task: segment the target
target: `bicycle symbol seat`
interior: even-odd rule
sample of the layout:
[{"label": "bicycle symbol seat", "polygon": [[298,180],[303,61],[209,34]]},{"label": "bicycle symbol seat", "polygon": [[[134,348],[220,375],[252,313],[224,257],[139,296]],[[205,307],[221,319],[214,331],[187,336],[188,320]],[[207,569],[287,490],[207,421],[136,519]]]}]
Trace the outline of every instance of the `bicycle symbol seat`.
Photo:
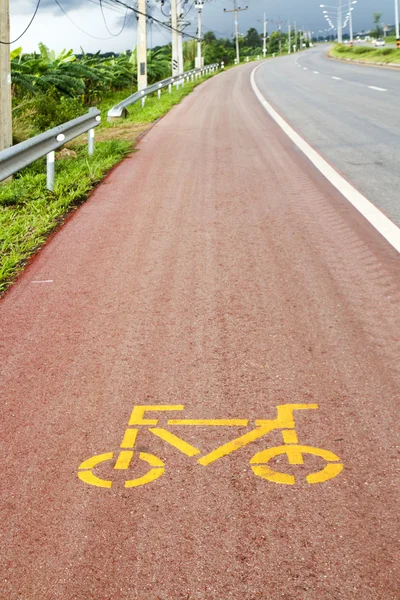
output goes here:
[{"label": "bicycle symbol seat", "polygon": [[[277,406],[277,418],[269,420],[256,420],[253,429],[197,459],[198,465],[207,466],[261,438],[276,430],[281,430],[283,441],[282,445],[257,452],[250,460],[251,471],[258,477],[276,483],[291,485],[295,484],[296,480],[294,475],[273,470],[269,465],[271,460],[280,455],[286,455],[290,465],[300,465],[304,464],[303,455],[310,454],[324,459],[327,463],[321,470],[306,475],[306,481],[310,484],[325,482],[335,477],[342,471],[343,467],[339,457],[331,451],[299,444],[293,414],[295,410],[309,410],[318,408],[317,404],[286,404]],[[145,412],[172,411],[184,411],[184,405],[151,405],[134,407],[118,453],[109,452],[93,456],[80,464],[78,471],[78,477],[87,484],[104,488],[112,488],[112,480],[101,478],[94,473],[95,468],[103,463],[110,462],[114,470],[128,470],[134,455],[134,448],[140,428],[147,427],[150,432],[187,456],[192,457],[202,454],[200,450],[165,428],[157,427],[159,420],[145,418]],[[129,488],[141,486],[156,480],[165,472],[165,464],[158,456],[145,452],[139,452],[138,458],[150,467],[145,474],[135,478],[125,480],[124,487]],[[166,424],[176,427],[249,427],[249,419],[169,419]]]}]

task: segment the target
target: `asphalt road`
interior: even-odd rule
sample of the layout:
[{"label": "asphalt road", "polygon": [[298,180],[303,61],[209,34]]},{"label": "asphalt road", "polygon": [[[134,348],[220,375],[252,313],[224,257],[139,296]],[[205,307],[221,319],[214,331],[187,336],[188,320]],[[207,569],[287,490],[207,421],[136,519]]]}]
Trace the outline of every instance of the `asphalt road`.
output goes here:
[{"label": "asphalt road", "polygon": [[[397,454],[400,306],[399,254],[319,175],[272,122],[254,96],[249,79],[252,64],[222,74],[203,84],[145,135],[136,152],[122,163],[42,250],[2,302],[0,330],[1,356],[1,472],[0,599],[10,600],[398,600],[396,513],[398,508]],[[133,409],[141,405],[172,409],[144,413]],[[230,447],[209,454],[239,437]],[[299,404],[290,411],[277,406]]]},{"label": "asphalt road", "polygon": [[321,45],[302,53],[265,62],[257,71],[256,82],[264,95],[293,127],[371,201],[396,223],[400,223],[400,70],[352,65],[325,58],[326,45]]}]

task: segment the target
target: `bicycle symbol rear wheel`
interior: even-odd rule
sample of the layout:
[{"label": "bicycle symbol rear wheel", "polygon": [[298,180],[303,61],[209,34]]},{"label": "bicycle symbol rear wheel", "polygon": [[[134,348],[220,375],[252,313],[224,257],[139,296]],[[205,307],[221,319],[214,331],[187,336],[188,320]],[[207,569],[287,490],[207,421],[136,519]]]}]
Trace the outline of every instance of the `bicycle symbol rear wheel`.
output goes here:
[{"label": "bicycle symbol rear wheel", "polygon": [[282,484],[293,485],[296,481],[295,476],[290,474],[275,471],[267,465],[271,459],[282,454],[287,454],[289,464],[303,464],[303,454],[311,454],[325,459],[328,463],[322,470],[307,475],[306,479],[309,484],[324,482],[337,476],[343,470],[343,464],[340,463],[340,458],[330,451],[309,446],[305,446],[296,444],[288,444],[263,450],[254,455],[250,461],[252,470],[255,475],[266,480]]},{"label": "bicycle symbol rear wheel", "polygon": [[[114,453],[110,452],[91,457],[79,465],[78,475],[79,479],[92,486],[107,488],[111,488],[113,484],[112,480],[108,480],[98,477],[93,473],[93,469],[100,464],[106,462],[111,461],[114,457]],[[156,456],[145,452],[140,452],[138,458],[148,463],[151,467],[147,473],[137,478],[126,480],[124,484],[125,488],[139,487],[158,479],[165,471],[165,466],[162,460]],[[133,451],[121,451],[118,456],[115,464],[114,469],[123,470],[128,469],[131,460],[133,456]]]}]

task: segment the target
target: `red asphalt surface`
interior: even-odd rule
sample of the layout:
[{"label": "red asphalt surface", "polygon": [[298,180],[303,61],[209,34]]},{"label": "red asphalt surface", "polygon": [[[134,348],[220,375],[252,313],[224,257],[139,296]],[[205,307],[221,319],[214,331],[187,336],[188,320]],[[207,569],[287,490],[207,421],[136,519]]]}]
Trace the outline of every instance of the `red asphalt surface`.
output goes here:
[{"label": "red asphalt surface", "polygon": [[[314,169],[262,110],[250,87],[250,65],[222,73],[197,89],[144,136],[136,152],[117,168],[39,254],[4,299],[1,312],[2,374],[1,405],[1,600],[352,600],[399,599],[396,519],[399,498],[396,478],[398,423],[395,414],[400,368],[399,256],[348,203]],[[152,483],[129,489],[123,487],[127,471],[116,471],[104,464],[95,470],[97,476],[113,480],[112,490],[88,485],[76,477],[79,465],[94,454],[117,452],[134,405],[186,405],[183,413],[153,413],[162,428],[169,418],[214,419],[274,419],[277,404],[318,403],[319,409],[294,413],[300,443],[333,451],[345,465],[341,475],[323,483],[308,484],[303,477],[327,464],[322,459],[307,455],[303,466],[288,465],[285,455],[270,462],[275,470],[296,474],[298,483],[286,486],[254,476],[248,461],[258,451],[283,444],[279,430],[206,467],[141,428],[135,449],[158,456],[166,463],[166,474]],[[170,428],[205,453],[249,430],[245,428],[205,427]],[[129,479],[147,472],[142,461],[133,462]]]}]

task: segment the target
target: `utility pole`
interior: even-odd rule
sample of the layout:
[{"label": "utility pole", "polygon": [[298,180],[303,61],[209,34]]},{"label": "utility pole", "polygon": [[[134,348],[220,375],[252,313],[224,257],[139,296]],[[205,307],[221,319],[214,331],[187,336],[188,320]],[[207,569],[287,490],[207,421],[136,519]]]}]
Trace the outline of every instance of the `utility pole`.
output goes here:
[{"label": "utility pole", "polygon": [[182,0],[177,0],[177,10],[178,34],[178,71],[180,75],[184,72],[183,51],[183,37],[182,33],[183,27]]},{"label": "utility pole", "polygon": [[267,31],[267,27],[266,14],[264,11],[263,30],[263,55],[264,59],[266,55],[266,45]]},{"label": "utility pole", "polygon": [[9,8],[9,0],[0,0],[0,40],[7,43],[0,45],[0,151],[12,145],[12,122],[11,99],[11,76],[10,53],[10,45],[9,47],[10,35]]},{"label": "utility pole", "polygon": [[339,0],[338,19],[338,43],[341,44],[342,42],[342,0]]},{"label": "utility pole", "polygon": [[295,20],[294,24],[295,40],[295,52],[297,52],[297,46],[298,42],[297,35],[297,25]]},{"label": "utility pole", "polygon": [[179,68],[178,53],[178,30],[177,7],[177,0],[171,0],[171,16],[172,38],[172,76],[174,77],[179,74],[178,66]]},{"label": "utility pole", "polygon": [[138,89],[139,91],[147,87],[147,27],[146,4],[146,0],[138,0],[138,12],[139,10],[137,28],[137,75]]},{"label": "utility pole", "polygon": [[196,5],[198,13],[197,42],[197,56],[195,59],[195,68],[202,68],[204,65],[204,60],[201,54],[201,46],[202,24],[202,18],[203,0],[197,0]]},{"label": "utility pole", "polygon": [[396,38],[396,48],[400,48],[400,41],[399,22],[399,7],[398,0],[395,0],[395,28],[396,34],[395,32]]},{"label": "utility pole", "polygon": [[236,0],[234,0],[234,8],[235,9],[231,10],[224,9],[224,12],[228,13],[230,12],[234,12],[235,20],[235,29],[236,49],[236,64],[240,63],[239,47],[238,32],[238,12],[247,10],[248,6],[241,8],[236,6]]},{"label": "utility pole", "polygon": [[291,54],[291,25],[289,21],[288,24],[288,54]]},{"label": "utility pole", "polygon": [[352,4],[351,0],[349,0],[349,19],[350,37],[350,47],[353,47],[353,30],[352,13],[352,9],[351,4]]}]

